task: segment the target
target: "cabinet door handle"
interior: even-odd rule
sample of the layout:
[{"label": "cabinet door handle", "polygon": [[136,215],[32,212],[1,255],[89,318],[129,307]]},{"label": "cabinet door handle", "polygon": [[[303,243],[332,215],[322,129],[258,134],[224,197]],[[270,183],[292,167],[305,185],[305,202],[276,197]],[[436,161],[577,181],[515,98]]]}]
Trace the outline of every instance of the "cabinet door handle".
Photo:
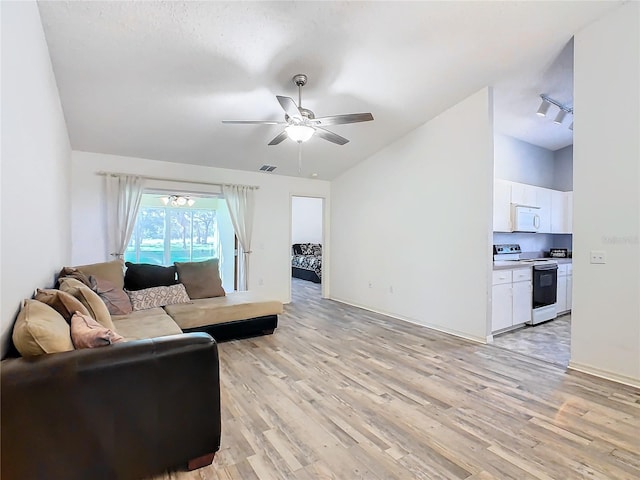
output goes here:
[{"label": "cabinet door handle", "polygon": [[540,226],[540,218],[538,214],[534,215],[534,226],[537,230]]}]

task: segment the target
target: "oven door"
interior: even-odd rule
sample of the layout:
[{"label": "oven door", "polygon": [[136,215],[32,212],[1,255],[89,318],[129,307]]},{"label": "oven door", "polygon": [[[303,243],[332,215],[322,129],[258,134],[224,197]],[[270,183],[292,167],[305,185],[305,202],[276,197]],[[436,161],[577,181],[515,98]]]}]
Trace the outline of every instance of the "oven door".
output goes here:
[{"label": "oven door", "polygon": [[547,306],[555,304],[557,300],[557,274],[558,266],[554,264],[552,265],[539,265],[533,267],[533,309]]}]

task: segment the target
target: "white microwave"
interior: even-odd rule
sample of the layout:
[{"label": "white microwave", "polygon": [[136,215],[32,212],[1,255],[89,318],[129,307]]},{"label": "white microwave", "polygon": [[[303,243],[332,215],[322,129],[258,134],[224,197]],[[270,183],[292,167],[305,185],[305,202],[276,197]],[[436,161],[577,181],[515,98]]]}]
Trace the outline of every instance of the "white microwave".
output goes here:
[{"label": "white microwave", "polygon": [[539,207],[528,206],[513,204],[512,207],[512,232],[537,232],[540,227],[540,217],[539,213],[540,209]]}]

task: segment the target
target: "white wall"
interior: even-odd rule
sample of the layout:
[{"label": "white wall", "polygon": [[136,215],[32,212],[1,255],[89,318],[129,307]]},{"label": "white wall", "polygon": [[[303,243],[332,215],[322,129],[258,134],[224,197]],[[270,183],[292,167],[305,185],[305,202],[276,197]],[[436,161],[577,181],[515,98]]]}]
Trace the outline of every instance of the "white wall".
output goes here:
[{"label": "white wall", "polygon": [[[574,266],[571,367],[640,386],[640,141],[640,32],[640,2],[629,2],[575,34],[575,101],[576,111],[574,135]],[[606,251],[606,265],[589,264],[590,250]]]},{"label": "white wall", "polygon": [[485,341],[488,330],[487,319],[489,280],[491,264],[490,251],[492,214],[493,142],[490,90],[483,89],[349,170],[331,183],[331,298],[479,341]]},{"label": "white wall", "polygon": [[289,284],[291,274],[290,249],[290,198],[291,194],[325,197],[328,202],[330,183],[325,181],[273,175],[268,174],[173,163],[144,159],[74,151],[72,157],[72,264],[78,264],[98,262],[108,260],[105,237],[104,177],[97,175],[96,171],[110,171],[182,180],[258,185],[252,244],[249,284],[249,288],[286,302],[290,300]]},{"label": "white wall", "polygon": [[0,2],[2,31],[1,70],[2,138],[1,161],[1,273],[0,326],[2,333],[2,353],[4,353],[11,326],[22,299],[31,297],[35,288],[52,286],[55,274],[70,258],[70,214],[69,210],[70,145],[63,113],[37,5],[30,2]]},{"label": "white wall", "polygon": [[323,244],[322,233],[323,215],[322,204],[323,202],[321,198],[302,197],[293,196],[292,199],[292,243],[314,243]]},{"label": "white wall", "polygon": [[505,135],[496,134],[494,138],[494,157],[495,178],[533,185],[548,188],[553,188],[554,180],[554,152]]}]

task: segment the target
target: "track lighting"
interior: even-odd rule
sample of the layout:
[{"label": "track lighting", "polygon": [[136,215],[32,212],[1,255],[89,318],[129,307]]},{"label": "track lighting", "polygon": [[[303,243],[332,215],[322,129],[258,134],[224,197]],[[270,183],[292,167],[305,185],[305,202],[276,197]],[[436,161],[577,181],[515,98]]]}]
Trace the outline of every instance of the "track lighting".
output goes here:
[{"label": "track lighting", "polygon": [[557,113],[555,120],[554,118],[554,123],[558,124],[562,124],[563,121],[566,116],[566,112],[563,110],[559,110],[558,115]]},{"label": "track lighting", "polygon": [[544,117],[547,113],[551,104],[550,102],[543,98],[539,108],[536,113],[540,116]]},{"label": "track lighting", "polygon": [[[536,113],[541,116],[545,117],[551,105],[555,105],[559,109],[553,122],[557,124],[562,124],[567,114],[571,114],[573,117],[573,108],[563,104],[551,98],[544,94],[541,94],[540,97],[542,101]],[[568,128],[573,131],[573,118]]]}]

